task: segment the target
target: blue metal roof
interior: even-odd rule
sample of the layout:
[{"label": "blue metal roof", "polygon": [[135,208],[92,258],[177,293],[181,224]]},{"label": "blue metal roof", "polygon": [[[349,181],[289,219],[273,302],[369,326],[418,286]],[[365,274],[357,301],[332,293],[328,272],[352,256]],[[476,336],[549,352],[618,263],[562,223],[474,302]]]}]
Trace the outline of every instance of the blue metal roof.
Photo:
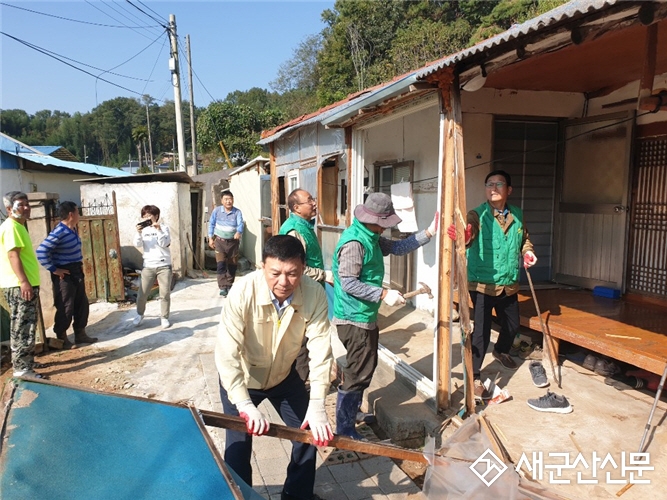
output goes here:
[{"label": "blue metal roof", "polygon": [[22,158],[39,164],[77,171],[96,176],[111,177],[118,177],[132,175],[115,168],[102,166],[93,164],[69,161],[63,160],[41,153],[37,147],[27,146],[19,142],[4,134],[0,134],[0,150],[13,156]]}]

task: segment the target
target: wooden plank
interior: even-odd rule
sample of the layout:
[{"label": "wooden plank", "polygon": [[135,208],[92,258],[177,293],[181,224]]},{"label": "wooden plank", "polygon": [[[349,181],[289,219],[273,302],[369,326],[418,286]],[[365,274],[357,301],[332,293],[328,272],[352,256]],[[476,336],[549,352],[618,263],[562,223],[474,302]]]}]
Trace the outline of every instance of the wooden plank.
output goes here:
[{"label": "wooden plank", "polygon": [[436,342],[436,404],[439,411],[449,408],[451,396],[451,375],[450,371],[451,361],[451,297],[453,286],[452,280],[453,254],[453,243],[447,234],[446,229],[453,221],[455,195],[454,162],[454,126],[452,113],[451,92],[453,81],[453,74],[449,74],[449,79],[444,78],[438,82],[440,87],[442,111],[446,117],[441,143],[442,149],[441,153],[442,159],[439,176],[442,181],[442,186],[439,206],[441,211],[439,238],[438,287],[438,310]]},{"label": "wooden plank", "polygon": [[[652,93],[653,84],[655,76],[656,64],[658,33],[659,24],[655,23],[646,27],[644,63],[639,89],[637,108],[642,109],[643,100],[650,97]],[[653,107],[655,108],[655,103]]]},{"label": "wooden plank", "polygon": [[[356,440],[343,436],[335,436],[329,443],[330,447],[375,455],[427,464],[429,464],[422,452],[418,451],[380,443]],[[219,427],[243,433],[247,432],[246,424],[243,418],[205,410],[199,410],[204,422],[208,426]],[[264,435],[304,443],[313,444],[312,432],[278,424],[271,423],[268,432]]]},{"label": "wooden plank", "polygon": [[[593,296],[591,291],[565,290],[536,290],[544,322],[552,337],[570,342],[577,345],[628,363],[661,375],[667,361],[667,315],[664,308],[621,300],[614,300]],[[540,323],[536,313],[532,299],[529,294],[522,292],[519,295],[521,325],[540,332]]]},{"label": "wooden plank", "polygon": [[107,290],[107,280],[108,272],[106,254],[106,247],[104,237],[104,222],[100,220],[91,221],[91,232],[92,254],[95,261],[94,266],[94,276],[96,289],[98,290],[98,300],[106,300]]},{"label": "wooden plank", "polygon": [[271,142],[269,146],[270,150],[269,157],[270,155],[270,173],[271,205],[272,227],[272,234],[278,234],[280,227],[279,187],[279,180],[277,176],[275,152],[275,142]]},{"label": "wooden plank", "polygon": [[98,289],[96,285],[95,272],[95,266],[92,245],[92,237],[90,225],[90,220],[86,219],[82,217],[79,222],[78,227],[79,235],[81,239],[83,260],[83,270],[85,277],[85,282],[86,294],[90,302],[95,302],[100,298]]}]

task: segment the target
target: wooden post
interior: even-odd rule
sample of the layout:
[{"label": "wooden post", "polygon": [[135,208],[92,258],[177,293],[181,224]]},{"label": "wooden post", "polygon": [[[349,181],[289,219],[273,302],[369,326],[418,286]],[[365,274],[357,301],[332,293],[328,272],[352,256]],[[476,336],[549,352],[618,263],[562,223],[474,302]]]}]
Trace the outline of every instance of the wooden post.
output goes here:
[{"label": "wooden post", "polygon": [[453,241],[448,237],[446,229],[452,222],[454,203],[454,144],[453,123],[451,111],[451,73],[438,80],[441,96],[441,112],[446,116],[442,142],[442,161],[440,173],[440,177],[442,184],[440,204],[441,210],[440,230],[438,234],[439,241],[438,284],[438,306],[436,355],[437,363],[436,400],[438,412],[450,406],[451,392],[451,319],[452,297],[452,261]]},{"label": "wooden post", "polygon": [[637,105],[639,106],[642,100],[652,95],[653,84],[655,75],[656,65],[656,58],[658,35],[658,24],[656,23],[646,27],[645,51],[644,60],[644,65],[641,78]]},{"label": "wooden post", "polygon": [[275,153],[275,144],[273,141],[270,145],[270,178],[271,202],[272,211],[271,209],[272,223],[272,234],[277,235],[279,231],[280,227],[279,189],[279,180],[277,175]]},{"label": "wooden post", "polygon": [[466,413],[473,414],[475,406],[473,388],[472,351],[471,341],[472,331],[470,317],[469,294],[467,276],[467,260],[465,244],[465,228],[467,224],[466,194],[465,187],[465,172],[462,117],[458,73],[452,79],[450,92],[451,98],[453,126],[454,132],[454,173],[456,180],[455,207],[454,219],[457,229],[455,269],[456,269],[458,286],[460,323],[461,334],[464,338],[462,358],[465,371],[464,382],[466,396],[465,401]]},{"label": "wooden post", "polygon": [[[352,220],[352,213],[355,207],[351,206],[352,194],[352,151],[353,153],[352,144],[352,127],[346,127],[345,130],[346,154],[347,158],[347,191],[346,195],[347,199],[345,218],[345,223],[346,227],[350,227]],[[361,181],[363,184],[363,179]]]}]

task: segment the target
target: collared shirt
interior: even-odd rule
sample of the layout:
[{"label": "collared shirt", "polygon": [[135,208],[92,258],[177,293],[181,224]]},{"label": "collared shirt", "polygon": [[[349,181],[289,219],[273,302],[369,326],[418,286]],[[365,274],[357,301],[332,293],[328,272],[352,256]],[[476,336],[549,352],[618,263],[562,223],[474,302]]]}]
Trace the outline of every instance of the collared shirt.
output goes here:
[{"label": "collared shirt", "polygon": [[281,318],[285,310],[291,303],[293,298],[293,294],[286,298],[284,302],[281,304],[272,291],[269,291],[271,298],[272,302],[275,307],[279,318]]},{"label": "collared shirt", "polygon": [[76,232],[61,221],[56,227],[37,248],[36,253],[38,259],[41,265],[51,272],[55,271],[59,268],[73,263],[82,262],[81,240],[77,232]]},{"label": "collared shirt", "polygon": [[[481,283],[469,282],[469,290],[478,292],[492,296],[499,296],[504,292],[509,296],[518,293],[520,287],[519,283],[507,286]],[[506,234],[514,219],[507,206],[502,210],[494,209],[494,216],[497,222]],[[479,235],[480,225],[480,221],[478,213],[473,209],[468,212],[467,217],[467,223],[471,225],[471,238],[469,244]],[[534,251],[532,243],[530,241],[528,231],[524,221],[523,230],[524,228],[521,253],[522,256],[529,251]]]},{"label": "collared shirt", "polygon": [[224,206],[218,206],[213,211],[209,223],[208,235],[212,238],[215,233],[215,236],[225,239],[232,239],[236,232],[243,233],[244,227],[244,222],[242,214],[238,208],[234,207],[228,212]]},{"label": "collared shirt", "polygon": [[231,289],[221,313],[215,352],[216,365],[221,383],[233,404],[249,399],[248,389],[269,389],[281,383],[289,374],[305,337],[309,353],[309,361],[311,388],[310,399],[324,399],[329,388],[331,367],[333,362],[327,300],[324,289],[320,284],[305,275],[293,292],[291,302],[284,301],[280,319],[262,269],[244,276],[236,281]]}]

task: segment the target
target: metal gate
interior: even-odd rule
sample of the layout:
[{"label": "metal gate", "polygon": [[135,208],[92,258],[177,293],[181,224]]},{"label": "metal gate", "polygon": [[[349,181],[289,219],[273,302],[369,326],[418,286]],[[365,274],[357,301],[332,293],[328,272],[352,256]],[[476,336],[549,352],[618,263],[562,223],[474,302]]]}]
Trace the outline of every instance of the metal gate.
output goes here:
[{"label": "metal gate", "polygon": [[102,200],[82,200],[80,220],[78,226],[82,244],[83,264],[85,279],[86,293],[90,302],[101,301],[124,301],[124,284],[121,259],[117,212],[115,192],[112,191],[110,199],[108,195]]}]

